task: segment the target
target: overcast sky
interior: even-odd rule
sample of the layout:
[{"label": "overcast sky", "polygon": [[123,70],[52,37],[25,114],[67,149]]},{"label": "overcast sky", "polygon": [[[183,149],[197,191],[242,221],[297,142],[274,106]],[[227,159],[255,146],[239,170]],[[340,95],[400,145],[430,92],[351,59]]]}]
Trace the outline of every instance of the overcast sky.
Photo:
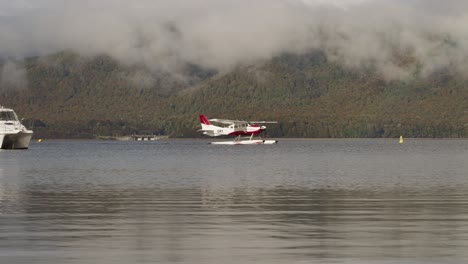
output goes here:
[{"label": "overcast sky", "polygon": [[313,49],[323,49],[329,58],[350,67],[358,67],[371,64],[376,65],[382,74],[389,79],[405,78],[409,71],[402,66],[402,61],[394,58],[409,57],[421,70],[421,75],[429,74],[435,70],[449,66],[461,73],[468,73],[468,0],[430,0],[136,0],[0,0],[0,57],[14,62],[28,56],[49,54],[65,50],[73,50],[83,55],[107,54],[127,64],[143,63],[155,70],[177,71],[180,66],[188,62],[220,70],[227,70],[236,65],[268,59],[284,52],[303,53]]}]

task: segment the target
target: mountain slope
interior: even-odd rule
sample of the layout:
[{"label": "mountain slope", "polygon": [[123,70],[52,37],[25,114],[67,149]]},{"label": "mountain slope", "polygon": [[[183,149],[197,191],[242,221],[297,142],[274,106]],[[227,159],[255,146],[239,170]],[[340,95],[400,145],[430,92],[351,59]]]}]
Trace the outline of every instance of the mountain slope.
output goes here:
[{"label": "mountain slope", "polygon": [[167,134],[178,137],[198,136],[198,113],[204,113],[210,117],[255,120],[277,120],[281,124],[269,126],[267,136],[305,137],[395,137],[402,134],[408,137],[468,137],[468,131],[468,90],[467,81],[447,71],[435,73],[427,78],[402,81],[387,81],[371,70],[350,70],[330,61],[320,52],[298,55],[286,54],[260,64],[240,67],[228,73],[218,74],[191,66],[187,68],[188,79],[182,80],[168,74],[154,73],[142,68],[120,65],[108,57],[82,58],[66,52],[46,58],[35,58],[25,62],[29,86],[22,90],[1,89],[0,103],[13,108],[23,117],[43,121],[47,127],[35,129],[39,137],[93,137],[97,135],[118,135],[145,132]]}]

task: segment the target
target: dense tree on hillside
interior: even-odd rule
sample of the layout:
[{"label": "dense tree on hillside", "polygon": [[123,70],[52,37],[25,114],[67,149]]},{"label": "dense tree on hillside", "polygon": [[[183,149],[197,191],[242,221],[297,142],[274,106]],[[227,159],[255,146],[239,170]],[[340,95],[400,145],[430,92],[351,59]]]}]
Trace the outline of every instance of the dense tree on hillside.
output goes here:
[{"label": "dense tree on hillside", "polygon": [[186,66],[185,79],[165,73],[155,73],[141,66],[123,66],[107,56],[83,58],[68,51],[43,58],[32,58],[24,61],[28,88],[15,90],[0,86],[0,104],[14,108],[20,116],[33,120],[40,120],[44,125],[35,129],[39,137],[51,137],[93,138],[98,135],[123,135],[141,132],[171,135],[177,137],[200,136],[196,131],[199,127],[198,114],[203,113],[211,117],[238,119],[259,119],[280,121],[278,125],[270,125],[266,136],[281,137],[396,137],[401,134],[410,137],[468,137],[468,81],[446,70],[437,72],[426,78],[400,81],[387,81],[370,69],[351,70],[329,61],[320,51],[302,55],[285,54],[262,64],[239,67],[228,73],[218,73],[192,65]]}]

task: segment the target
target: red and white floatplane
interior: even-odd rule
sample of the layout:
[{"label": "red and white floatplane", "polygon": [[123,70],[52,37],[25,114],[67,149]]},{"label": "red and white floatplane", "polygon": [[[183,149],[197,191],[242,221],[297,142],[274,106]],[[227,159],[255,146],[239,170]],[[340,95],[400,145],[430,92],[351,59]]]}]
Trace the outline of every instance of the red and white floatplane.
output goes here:
[{"label": "red and white floatplane", "polygon": [[[223,119],[208,119],[205,115],[200,115],[199,117],[202,129],[198,130],[204,133],[203,134],[213,137],[222,136],[235,136],[234,141],[225,141],[211,142],[211,144],[222,145],[247,145],[270,144],[275,144],[279,141],[275,140],[255,139],[252,137],[257,136],[265,130],[266,126],[259,124],[274,123],[278,123],[275,121],[246,121]],[[249,139],[244,139],[241,137],[246,137]],[[221,125],[215,125],[211,122],[218,124]]]}]

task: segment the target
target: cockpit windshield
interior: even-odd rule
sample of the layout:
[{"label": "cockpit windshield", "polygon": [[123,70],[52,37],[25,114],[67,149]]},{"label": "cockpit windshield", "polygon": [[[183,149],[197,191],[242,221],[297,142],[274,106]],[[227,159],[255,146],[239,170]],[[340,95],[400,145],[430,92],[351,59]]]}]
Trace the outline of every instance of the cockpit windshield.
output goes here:
[{"label": "cockpit windshield", "polygon": [[14,112],[12,111],[0,111],[0,121],[17,121],[17,118]]}]

